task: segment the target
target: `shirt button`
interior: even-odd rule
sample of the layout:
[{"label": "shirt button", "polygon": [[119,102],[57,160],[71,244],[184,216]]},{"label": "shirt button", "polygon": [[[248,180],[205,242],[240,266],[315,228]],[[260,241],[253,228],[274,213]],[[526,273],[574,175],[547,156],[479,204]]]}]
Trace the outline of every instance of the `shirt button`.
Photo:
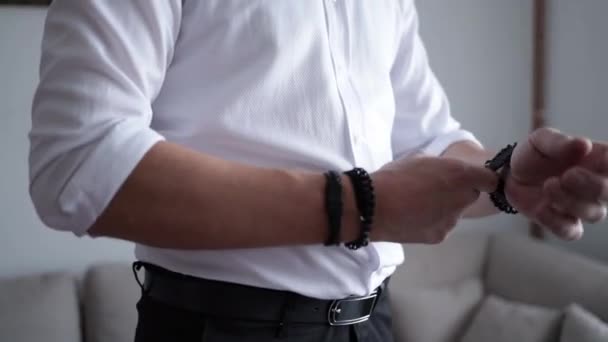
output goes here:
[{"label": "shirt button", "polygon": [[355,135],[353,138],[353,141],[355,145],[359,145],[360,141],[359,137],[357,136],[359,135]]}]

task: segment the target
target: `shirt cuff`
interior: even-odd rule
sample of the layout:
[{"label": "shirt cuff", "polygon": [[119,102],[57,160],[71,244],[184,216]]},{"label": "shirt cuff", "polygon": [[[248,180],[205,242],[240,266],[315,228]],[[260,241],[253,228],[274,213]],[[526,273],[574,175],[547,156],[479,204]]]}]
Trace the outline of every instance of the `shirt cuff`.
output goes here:
[{"label": "shirt cuff", "polygon": [[457,129],[458,130],[451,131],[445,134],[441,134],[432,140],[423,147],[420,152],[432,156],[440,156],[448,147],[454,143],[461,141],[466,141],[473,142],[483,149],[483,145],[476,138],[473,134],[465,130]]},{"label": "shirt cuff", "polygon": [[46,217],[50,224],[62,229],[71,231],[78,236],[84,236],[110,202],[136,166],[153,145],[164,139],[159,133],[147,127],[142,127],[125,121],[112,129],[91,151],[89,155],[80,166],[77,171],[61,193],[58,200],[61,213],[59,217]]}]

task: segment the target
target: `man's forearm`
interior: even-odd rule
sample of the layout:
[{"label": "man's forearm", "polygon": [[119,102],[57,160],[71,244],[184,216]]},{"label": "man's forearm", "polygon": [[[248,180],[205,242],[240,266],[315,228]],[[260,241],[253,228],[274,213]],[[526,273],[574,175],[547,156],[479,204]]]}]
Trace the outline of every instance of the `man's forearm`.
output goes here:
[{"label": "man's forearm", "polygon": [[[322,174],[258,168],[227,161],[198,153],[181,146],[167,142],[159,142],[148,152],[89,231],[92,236],[108,236],[164,248],[189,249],[214,249],[243,248],[322,243],[328,236],[327,220],[324,207],[325,178]],[[344,181],[344,212],[342,228],[342,240],[355,239],[358,233],[357,216],[352,190],[348,181]]]},{"label": "man's forearm", "polygon": [[[488,160],[492,158],[495,154],[483,149],[474,143],[466,141],[462,141],[453,144],[446,149],[442,155],[442,157],[459,159],[477,165],[483,165]],[[469,218],[475,218],[493,215],[499,212],[490,200],[488,194],[482,193],[477,201],[465,211],[464,217]]]}]

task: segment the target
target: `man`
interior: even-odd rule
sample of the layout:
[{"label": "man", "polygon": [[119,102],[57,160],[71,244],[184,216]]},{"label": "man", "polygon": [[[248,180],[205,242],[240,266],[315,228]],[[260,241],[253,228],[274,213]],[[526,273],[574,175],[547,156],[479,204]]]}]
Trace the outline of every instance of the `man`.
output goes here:
[{"label": "man", "polygon": [[107,1],[55,0],[49,10],[44,36],[40,83],[34,100],[31,139],[31,196],[41,218],[48,226],[82,235],[113,237],[136,242],[136,256],[147,269],[139,309],[136,341],[266,341],[287,338],[293,341],[391,341],[386,281],[403,260],[400,243],[440,243],[461,217],[478,217],[498,213],[495,204],[508,211],[514,209],[565,239],[576,239],[582,235],[582,223],[603,220],[608,199],[608,145],[544,128],[495,160],[501,175],[483,166],[495,153],[488,152],[452,118],[445,95],[429,67],[419,35],[414,0],[375,1],[151,0]]}]

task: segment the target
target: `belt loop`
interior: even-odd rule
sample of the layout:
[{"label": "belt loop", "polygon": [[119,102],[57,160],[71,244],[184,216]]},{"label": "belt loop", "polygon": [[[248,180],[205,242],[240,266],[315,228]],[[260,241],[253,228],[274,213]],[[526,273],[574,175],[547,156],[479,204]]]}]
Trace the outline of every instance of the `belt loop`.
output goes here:
[{"label": "belt loop", "polygon": [[139,273],[138,273],[143,267],[145,271],[146,269],[146,263],[139,261],[135,261],[132,265],[133,274],[136,281],[141,290],[142,295],[146,295],[148,293],[151,286],[147,289],[145,287],[145,280],[142,282],[139,277]]},{"label": "belt loop", "polygon": [[292,311],[293,303],[293,295],[287,292],[285,294],[285,299],[281,309],[281,315],[279,321],[279,323],[276,334],[276,338],[286,338],[288,335],[288,325],[289,323],[288,318],[288,314],[291,309]]},{"label": "belt loop", "polygon": [[376,310],[375,309],[378,303],[382,298],[383,294],[385,295],[385,293],[384,293],[387,289],[390,278],[390,277],[384,280],[377,289],[377,296],[376,300],[375,300],[372,308],[372,312]]}]

